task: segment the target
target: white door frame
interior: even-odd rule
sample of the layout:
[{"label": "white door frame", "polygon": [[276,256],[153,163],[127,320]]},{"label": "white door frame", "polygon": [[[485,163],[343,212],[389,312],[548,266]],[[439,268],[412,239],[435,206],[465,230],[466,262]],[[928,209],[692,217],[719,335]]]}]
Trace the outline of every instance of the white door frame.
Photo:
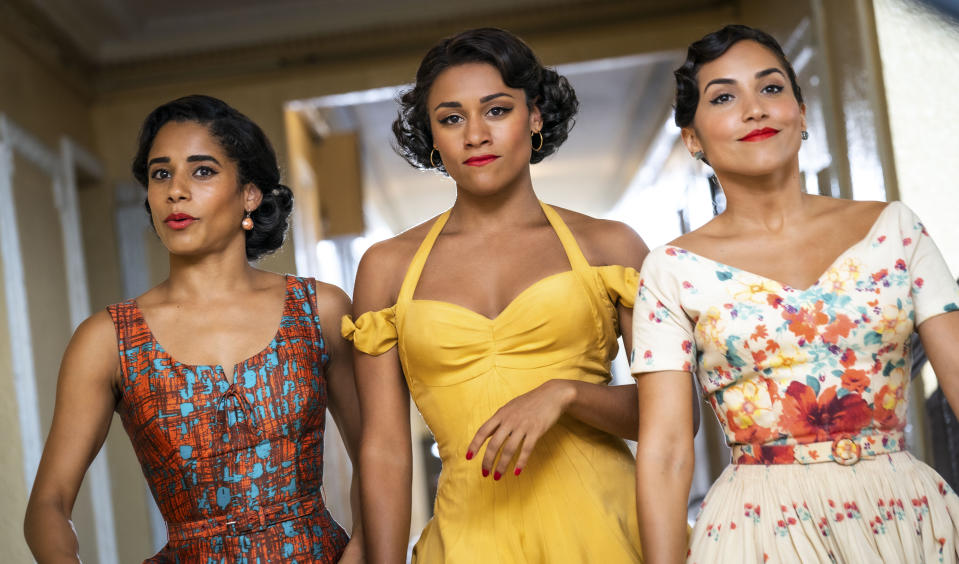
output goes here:
[{"label": "white door frame", "polygon": [[[60,219],[71,329],[75,328],[91,314],[78,202],[76,173],[78,169],[95,178],[103,178],[103,169],[96,158],[66,136],[61,137],[59,151],[51,149],[0,112],[0,208],[0,255],[3,265],[15,393],[17,398],[26,491],[31,491],[43,446],[25,277],[13,187],[14,155],[20,155],[50,175],[55,204]],[[116,533],[105,444],[88,470],[93,509],[98,562],[117,563]]]}]

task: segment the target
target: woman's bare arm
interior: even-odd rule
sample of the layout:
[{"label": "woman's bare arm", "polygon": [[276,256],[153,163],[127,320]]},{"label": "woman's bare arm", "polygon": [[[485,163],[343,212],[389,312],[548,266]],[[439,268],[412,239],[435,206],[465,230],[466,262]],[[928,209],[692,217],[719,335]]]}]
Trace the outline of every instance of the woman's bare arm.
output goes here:
[{"label": "woman's bare arm", "polygon": [[637,375],[639,407],[639,428],[637,446],[637,513],[645,560],[649,564],[681,563],[685,560],[687,545],[687,503],[695,459],[693,444],[692,383],[688,372],[663,371]]},{"label": "woman's bare arm", "polygon": [[350,500],[353,523],[350,542],[340,561],[345,562],[363,562],[362,512],[359,496],[359,447],[361,428],[359,406],[354,377],[352,344],[340,335],[339,329],[341,317],[351,313],[351,303],[347,295],[339,288],[318,282],[316,291],[319,314],[329,357],[325,372],[328,392],[328,407],[342,438],[353,467],[350,491]]},{"label": "woman's bare arm", "polygon": [[[379,563],[405,563],[410,530],[412,474],[412,447],[409,392],[401,368],[396,346],[381,355],[373,356],[354,350],[354,363],[362,426],[359,454],[360,474],[360,493],[364,525],[364,538],[367,561]],[[354,320],[364,313],[393,306],[397,289],[385,272],[395,273],[398,266],[391,250],[381,244],[370,248],[359,265],[354,294]]]},{"label": "woman's bare arm", "polygon": [[77,537],[71,521],[72,510],[85,473],[100,449],[108,433],[117,400],[115,384],[118,380],[119,362],[116,336],[112,320],[105,310],[94,315],[79,326],[65,351],[60,368],[53,421],[45,446],[27,508],[24,525],[25,537],[36,560],[43,563],[79,562]]},{"label": "woman's bare arm", "polygon": [[928,358],[936,375],[940,385],[954,413],[959,417],[959,312],[951,312],[932,317],[923,322],[918,328],[919,335]]}]

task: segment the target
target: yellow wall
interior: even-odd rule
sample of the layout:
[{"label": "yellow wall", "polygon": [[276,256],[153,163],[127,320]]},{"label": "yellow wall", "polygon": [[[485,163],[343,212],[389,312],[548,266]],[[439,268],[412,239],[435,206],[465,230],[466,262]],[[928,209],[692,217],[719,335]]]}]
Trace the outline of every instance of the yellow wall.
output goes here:
[{"label": "yellow wall", "polygon": [[959,209],[959,159],[956,154],[959,147],[959,110],[954,95],[959,91],[959,25],[913,0],[873,0],[896,168],[901,199],[920,216],[946,258],[954,276],[959,275],[959,230],[956,226]]}]

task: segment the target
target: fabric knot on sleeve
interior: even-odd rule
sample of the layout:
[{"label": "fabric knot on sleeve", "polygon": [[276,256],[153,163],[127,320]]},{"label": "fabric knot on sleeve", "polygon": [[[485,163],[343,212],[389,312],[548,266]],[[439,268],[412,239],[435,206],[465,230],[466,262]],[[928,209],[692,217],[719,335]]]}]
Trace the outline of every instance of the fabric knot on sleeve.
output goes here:
[{"label": "fabric knot on sleeve", "polygon": [[598,267],[598,271],[603,284],[612,302],[617,305],[622,305],[627,308],[633,308],[639,285],[639,273],[635,268],[618,265]]},{"label": "fabric knot on sleeve", "polygon": [[354,321],[350,315],[343,316],[341,323],[341,334],[344,338],[353,342],[355,348],[364,353],[375,356],[385,353],[397,344],[397,333],[395,325],[395,308],[391,307],[376,311],[372,311],[362,314]]}]

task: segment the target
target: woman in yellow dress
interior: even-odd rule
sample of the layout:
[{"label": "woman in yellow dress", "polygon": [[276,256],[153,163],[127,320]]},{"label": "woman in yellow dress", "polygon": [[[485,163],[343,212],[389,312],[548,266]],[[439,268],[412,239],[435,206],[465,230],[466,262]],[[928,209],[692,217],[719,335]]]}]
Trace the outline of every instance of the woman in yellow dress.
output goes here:
[{"label": "woman in yellow dress", "polygon": [[368,557],[375,562],[404,562],[409,537],[411,468],[410,393],[436,439],[443,466],[433,516],[413,550],[413,561],[457,564],[475,562],[637,562],[641,560],[634,506],[634,460],[623,439],[637,435],[636,386],[608,386],[620,332],[629,350],[632,306],[637,289],[637,271],[648,249],[636,233],[624,225],[541,204],[533,190],[529,167],[555,151],[566,138],[578,102],[566,78],[542,66],[528,46],[507,31],[478,28],[441,41],[423,59],[413,88],[401,97],[401,112],[393,127],[400,152],[415,167],[436,169],[456,181],[456,204],[437,218],[372,247],[361,260],[355,288],[354,322],[345,317],[342,332],[354,341],[363,427],[360,456],[362,505]]}]

